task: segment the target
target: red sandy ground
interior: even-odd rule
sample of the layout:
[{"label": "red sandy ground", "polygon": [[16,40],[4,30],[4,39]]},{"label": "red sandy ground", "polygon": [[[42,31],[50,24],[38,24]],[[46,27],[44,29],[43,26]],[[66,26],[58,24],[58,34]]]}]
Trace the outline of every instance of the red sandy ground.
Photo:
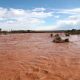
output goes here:
[{"label": "red sandy ground", "polygon": [[24,34],[16,34],[0,35],[0,80],[80,80],[80,41],[73,41],[69,43],[53,43],[49,33],[28,33]]}]

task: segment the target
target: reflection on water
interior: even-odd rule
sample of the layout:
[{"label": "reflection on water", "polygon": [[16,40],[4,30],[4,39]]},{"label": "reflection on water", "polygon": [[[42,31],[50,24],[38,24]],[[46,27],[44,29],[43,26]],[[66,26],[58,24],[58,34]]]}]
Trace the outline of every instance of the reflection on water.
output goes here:
[{"label": "reflection on water", "polygon": [[76,41],[80,41],[80,35],[72,35],[68,36],[62,36],[61,35],[62,39],[70,38],[68,39],[72,42]]},{"label": "reflection on water", "polygon": [[70,35],[69,39],[71,40],[69,41],[80,41],[80,35]]}]

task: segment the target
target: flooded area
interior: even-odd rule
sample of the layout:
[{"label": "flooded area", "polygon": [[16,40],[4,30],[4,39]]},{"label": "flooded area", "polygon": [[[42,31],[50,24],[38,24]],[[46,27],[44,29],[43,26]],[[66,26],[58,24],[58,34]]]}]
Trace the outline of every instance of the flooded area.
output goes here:
[{"label": "flooded area", "polygon": [[0,80],[80,80],[80,35],[70,35],[69,40],[71,41],[68,43],[56,43],[52,42],[53,40],[54,39],[50,37],[50,33],[27,33],[23,34],[16,34],[0,35]]}]

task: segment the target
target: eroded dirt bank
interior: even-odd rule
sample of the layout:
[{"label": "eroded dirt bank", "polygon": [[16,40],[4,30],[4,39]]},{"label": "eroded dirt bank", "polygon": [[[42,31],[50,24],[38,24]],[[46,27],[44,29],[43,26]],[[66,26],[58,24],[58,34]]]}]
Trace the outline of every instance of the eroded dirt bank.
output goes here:
[{"label": "eroded dirt bank", "polygon": [[69,43],[52,43],[52,37],[51,39],[49,33],[28,33],[26,34],[16,34],[0,35],[0,80],[80,80],[80,40],[79,35],[77,40],[76,41],[74,37],[71,37],[71,42]]}]

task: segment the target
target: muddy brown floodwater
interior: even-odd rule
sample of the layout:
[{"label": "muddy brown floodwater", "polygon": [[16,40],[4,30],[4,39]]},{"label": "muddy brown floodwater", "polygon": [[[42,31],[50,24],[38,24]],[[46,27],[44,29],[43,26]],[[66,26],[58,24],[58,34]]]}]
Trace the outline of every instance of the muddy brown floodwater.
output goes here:
[{"label": "muddy brown floodwater", "polygon": [[23,34],[16,34],[0,35],[0,80],[80,80],[80,36],[78,35],[76,35],[70,36],[70,42],[68,43],[54,43],[52,42],[53,38],[51,38],[49,33],[27,33]]}]

